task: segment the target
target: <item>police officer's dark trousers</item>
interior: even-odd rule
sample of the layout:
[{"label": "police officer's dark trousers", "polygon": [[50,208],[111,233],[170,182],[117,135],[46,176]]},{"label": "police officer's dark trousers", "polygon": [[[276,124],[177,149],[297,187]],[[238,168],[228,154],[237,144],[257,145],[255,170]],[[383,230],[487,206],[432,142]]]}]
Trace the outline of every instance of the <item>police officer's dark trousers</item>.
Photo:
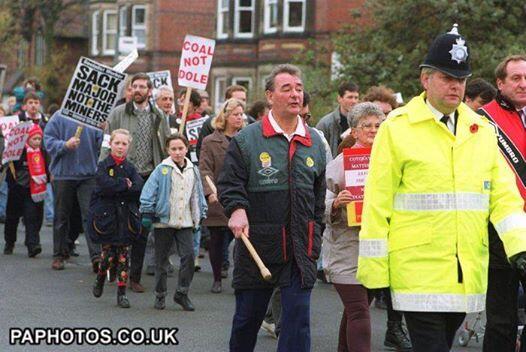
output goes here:
[{"label": "police officer's dark trousers", "polygon": [[413,348],[413,352],[449,352],[451,348],[455,334],[465,318],[466,313],[415,312],[404,312],[404,314],[409,332],[411,341]]}]

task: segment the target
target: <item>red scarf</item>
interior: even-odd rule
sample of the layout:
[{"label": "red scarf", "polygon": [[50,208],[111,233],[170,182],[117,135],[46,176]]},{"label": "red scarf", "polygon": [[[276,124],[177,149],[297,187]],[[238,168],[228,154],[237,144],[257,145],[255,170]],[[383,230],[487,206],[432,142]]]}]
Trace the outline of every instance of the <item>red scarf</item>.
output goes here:
[{"label": "red scarf", "polygon": [[30,191],[33,202],[40,202],[44,200],[47,188],[46,184],[47,180],[45,161],[40,148],[33,149],[28,145],[26,143],[26,149],[27,163],[30,177],[29,178]]},{"label": "red scarf", "polygon": [[110,154],[113,159],[115,162],[117,166],[121,165],[124,161],[126,158],[126,156],[124,156],[120,158],[112,154]]}]

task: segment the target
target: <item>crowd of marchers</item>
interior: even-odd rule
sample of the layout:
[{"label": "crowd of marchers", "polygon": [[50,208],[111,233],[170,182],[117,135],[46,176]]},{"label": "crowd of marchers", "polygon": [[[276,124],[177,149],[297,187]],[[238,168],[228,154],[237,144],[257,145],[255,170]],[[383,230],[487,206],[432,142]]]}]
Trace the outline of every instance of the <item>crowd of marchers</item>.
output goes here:
[{"label": "crowd of marchers", "polygon": [[[83,128],[63,115],[55,103],[44,109],[45,94],[36,80],[27,80],[0,109],[0,115],[18,115],[20,122],[33,121],[21,158],[4,166],[5,180],[0,188],[0,217],[4,222],[4,256],[16,252],[18,223],[22,218],[28,257],[33,258],[42,252],[39,233],[43,224],[53,227],[52,270],[63,270],[71,256],[77,256],[78,235],[84,232],[94,275],[93,296],[101,297],[106,281],[116,282],[118,307],[130,308],[126,290],[153,292],[152,307],[165,310],[168,277],[178,277],[173,300],[186,311],[196,310],[190,298],[193,276],[200,271],[199,259],[208,254],[213,273],[210,293],[221,294],[223,282],[230,274],[236,298],[229,344],[230,351],[253,351],[260,328],[277,338],[277,351],[310,351],[310,294],[317,280],[334,286],[344,307],[339,330],[338,351],[371,352],[370,303],[387,310],[385,346],[403,351],[447,352],[467,313],[487,311],[483,351],[526,351],[521,335],[517,337],[519,288],[526,275],[526,54],[506,56],[495,70],[495,85],[471,75],[471,48],[456,27],[436,38],[419,68],[422,93],[405,103],[390,88],[380,85],[362,89],[350,81],[339,85],[336,110],[314,120],[308,107],[312,98],[305,89],[301,69],[290,64],[276,65],[265,81],[265,99],[247,106],[247,88],[236,85],[228,87],[222,105],[213,111],[206,91],[191,91],[187,116],[182,116],[186,89],[176,95],[169,85],[154,90],[148,74],[136,73],[127,80],[121,98],[101,128]],[[371,148],[361,223],[357,226],[348,226],[348,205],[355,199],[349,188],[343,150]],[[247,237],[272,277],[265,279],[243,238]],[[155,276],[153,288],[141,285],[142,273]],[[234,239],[233,258],[228,249]],[[169,257],[180,257],[176,266]]]}]

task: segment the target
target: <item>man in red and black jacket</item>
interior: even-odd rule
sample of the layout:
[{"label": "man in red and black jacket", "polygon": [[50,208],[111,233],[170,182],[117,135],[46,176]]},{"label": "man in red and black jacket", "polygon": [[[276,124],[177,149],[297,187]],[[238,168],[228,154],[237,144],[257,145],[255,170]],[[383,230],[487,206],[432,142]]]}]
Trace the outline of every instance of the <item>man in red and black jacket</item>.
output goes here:
[{"label": "man in red and black jacket", "polygon": [[[498,93],[496,98],[478,110],[478,113],[489,119],[495,126],[498,133],[498,141],[500,149],[516,176],[517,185],[523,198],[526,199],[526,55],[513,55],[505,58],[496,68],[495,73]],[[493,225],[489,224],[489,248],[490,252],[488,286],[486,306],[487,312],[487,321],[483,346],[483,351],[487,352],[494,351],[510,352],[515,351],[516,345],[517,323],[517,295],[519,282],[522,278],[510,265],[506,257],[503,245]]]},{"label": "man in red and black jacket", "polygon": [[[278,343],[278,351],[290,351],[305,352],[310,351],[310,294],[316,279],[316,263],[321,247],[321,228],[325,205],[325,151],[320,135],[313,129],[308,127],[299,116],[302,107],[303,87],[300,69],[291,65],[279,65],[270,74],[266,83],[266,96],[273,109],[263,119],[242,129],[230,142],[218,181],[218,192],[220,201],[229,220],[229,226],[235,236],[233,285],[236,297],[236,306],[230,340],[230,352],[248,352],[254,350],[258,332],[264,317],[269,300],[275,287],[281,287],[281,331]],[[272,274],[270,282],[264,280],[240,237],[243,233],[247,234],[257,252]]]}]

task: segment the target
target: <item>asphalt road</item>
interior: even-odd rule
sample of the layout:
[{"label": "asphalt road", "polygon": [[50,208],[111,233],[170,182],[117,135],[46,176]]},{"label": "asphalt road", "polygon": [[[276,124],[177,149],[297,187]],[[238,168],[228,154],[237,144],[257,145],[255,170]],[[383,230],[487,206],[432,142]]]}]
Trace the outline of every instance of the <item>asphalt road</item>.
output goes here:
[{"label": "asphalt road", "polygon": [[[142,281],[148,292],[142,294],[127,292],[132,308],[123,309],[116,306],[116,284],[107,284],[103,296],[97,299],[92,296],[91,289],[94,278],[88,258],[86,246],[83,237],[79,248],[81,256],[67,263],[65,271],[55,271],[51,269],[52,239],[51,228],[43,227],[41,234],[43,253],[34,259],[28,258],[23,242],[23,226],[19,230],[19,240],[12,256],[0,255],[0,351],[201,351],[227,351],[232,316],[234,311],[234,296],[229,282],[223,282],[224,291],[220,294],[210,294],[212,275],[207,256],[201,259],[203,270],[195,275],[190,294],[196,308],[196,312],[185,312],[168,297],[165,311],[158,311],[153,308],[154,298],[152,291],[153,277],[145,275]],[[99,345],[49,346],[9,345],[9,328],[31,328],[57,327],[110,328],[114,332],[123,327],[148,329],[157,327],[178,328],[176,336],[179,344],[175,346],[107,346]],[[313,290],[311,306],[311,317],[312,351],[336,351],[338,330],[342,309],[342,305],[333,286],[319,283]],[[372,307],[373,351],[384,351],[383,344],[386,316],[386,312]],[[255,351],[275,351],[276,341],[261,330]],[[471,340],[468,348],[455,347],[452,351],[481,351],[481,344]],[[168,285],[169,292],[174,293],[176,278],[169,278]],[[3,234],[3,225],[0,230]],[[0,240],[2,248],[4,243]]]}]

